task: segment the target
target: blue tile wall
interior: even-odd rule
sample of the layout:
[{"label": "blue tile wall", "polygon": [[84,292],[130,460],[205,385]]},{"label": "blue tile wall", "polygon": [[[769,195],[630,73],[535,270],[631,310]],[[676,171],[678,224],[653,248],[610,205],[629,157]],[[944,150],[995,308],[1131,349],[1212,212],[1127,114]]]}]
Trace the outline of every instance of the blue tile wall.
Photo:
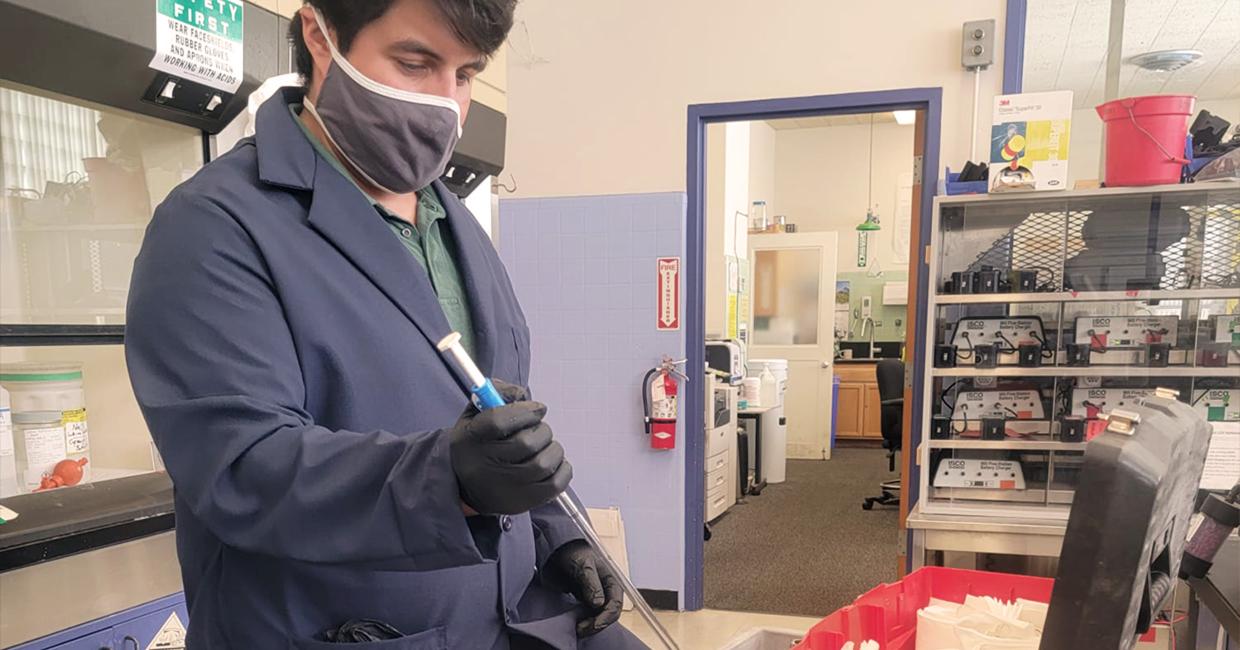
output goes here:
[{"label": "blue tile wall", "polygon": [[644,432],[640,387],[643,376],[665,354],[679,359],[685,356],[684,331],[656,331],[656,257],[684,256],[685,196],[682,192],[544,199],[513,199],[499,202],[499,247],[531,329],[532,361],[531,388],[536,398],[549,405],[548,420],[574,467],[573,488],[588,507],[620,507],[625,523],[633,581],[643,588],[683,591],[684,461],[683,431],[679,432],[677,449],[663,452],[651,450]]}]

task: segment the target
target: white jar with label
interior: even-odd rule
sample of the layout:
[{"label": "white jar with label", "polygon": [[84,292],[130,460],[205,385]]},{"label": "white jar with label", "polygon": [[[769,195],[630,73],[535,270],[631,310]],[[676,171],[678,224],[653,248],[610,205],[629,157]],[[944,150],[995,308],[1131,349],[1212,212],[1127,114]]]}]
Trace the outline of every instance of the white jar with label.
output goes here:
[{"label": "white jar with label", "polygon": [[10,395],[6,389],[0,386],[0,498],[5,498],[20,493],[19,478],[17,473],[11,413]]},{"label": "white jar with label", "polygon": [[17,469],[23,492],[30,492],[39,489],[44,477],[50,475],[58,463],[68,458],[65,432],[60,411],[30,411],[13,414],[15,451]]},{"label": "white jar with label", "polygon": [[[89,460],[90,451],[82,368],[78,363],[16,363],[5,365],[0,375],[0,383],[10,394],[14,419],[22,413],[37,413],[58,412],[66,448],[66,458]],[[91,481],[91,469],[88,461],[83,467],[82,483]],[[19,457],[18,466],[20,472],[21,462]]]}]

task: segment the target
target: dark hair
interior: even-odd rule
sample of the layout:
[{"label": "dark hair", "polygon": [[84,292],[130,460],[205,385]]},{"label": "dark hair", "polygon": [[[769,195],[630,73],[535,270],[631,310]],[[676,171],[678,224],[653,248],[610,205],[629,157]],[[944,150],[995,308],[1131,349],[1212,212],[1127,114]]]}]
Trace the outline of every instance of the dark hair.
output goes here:
[{"label": "dark hair", "polygon": [[[434,3],[460,40],[489,57],[503,44],[513,24],[513,14],[517,0],[427,0]],[[340,51],[347,54],[355,37],[367,25],[383,16],[396,0],[303,0],[308,4],[318,9],[328,24],[335,30]],[[313,68],[313,60],[303,38],[300,14],[296,14],[290,24],[289,37],[293,44],[295,70],[308,80]]]}]

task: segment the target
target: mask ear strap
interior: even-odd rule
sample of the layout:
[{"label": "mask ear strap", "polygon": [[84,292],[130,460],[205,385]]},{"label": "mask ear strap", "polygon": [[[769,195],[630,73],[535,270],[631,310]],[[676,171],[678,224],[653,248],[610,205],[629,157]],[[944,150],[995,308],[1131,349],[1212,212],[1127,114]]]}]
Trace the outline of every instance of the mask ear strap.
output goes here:
[{"label": "mask ear strap", "polygon": [[343,58],[332,39],[330,35],[324,19],[320,11],[317,7],[311,6],[312,11],[317,25],[329,47],[333,59],[339,58]]}]

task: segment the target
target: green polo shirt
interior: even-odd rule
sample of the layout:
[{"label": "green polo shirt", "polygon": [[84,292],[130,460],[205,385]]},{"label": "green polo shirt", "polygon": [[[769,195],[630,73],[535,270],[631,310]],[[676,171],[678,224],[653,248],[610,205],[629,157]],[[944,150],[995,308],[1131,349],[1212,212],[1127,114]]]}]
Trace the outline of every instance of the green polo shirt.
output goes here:
[{"label": "green polo shirt", "polygon": [[475,336],[468,298],[454,253],[451,229],[440,225],[447,213],[432,186],[418,192],[416,226],[393,214],[363,191],[337,157],[307,129],[300,119],[301,104],[291,104],[289,108],[296,122],[318,153],[355,186],[371,203],[400,242],[428,274],[449,325],[462,336],[461,344],[471,356],[475,353],[474,340]]}]

